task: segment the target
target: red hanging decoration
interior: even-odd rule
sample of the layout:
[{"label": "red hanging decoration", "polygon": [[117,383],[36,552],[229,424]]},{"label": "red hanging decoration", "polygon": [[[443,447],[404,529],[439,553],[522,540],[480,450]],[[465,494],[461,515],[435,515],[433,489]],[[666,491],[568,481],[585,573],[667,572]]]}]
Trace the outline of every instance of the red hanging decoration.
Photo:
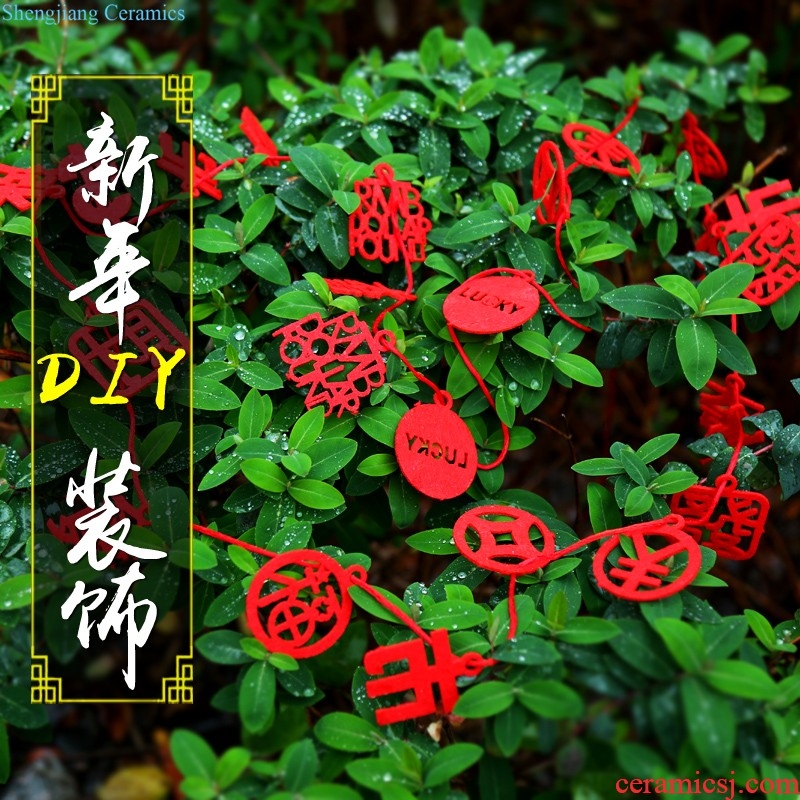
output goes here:
[{"label": "red hanging decoration", "polygon": [[30,168],[22,168],[0,164],[0,206],[6,203],[11,203],[18,211],[27,211],[31,205],[31,173]]},{"label": "red hanging decoration", "polygon": [[247,106],[242,108],[240,129],[253,146],[254,152],[268,156],[262,160],[261,165],[273,167],[279,166],[281,162],[289,160],[289,156],[278,155],[277,147],[270,136],[263,128],[256,116]]},{"label": "red hanging decoration", "polygon": [[[661,519],[637,524],[619,530],[599,547],[593,562],[593,570],[598,586],[623,599],[639,602],[659,600],[677,593],[690,584],[699,572],[702,565],[701,554],[693,539],[683,530],[684,520],[680,515],[673,514]],[[608,559],[623,535],[632,540],[636,555],[632,558],[621,554],[615,567]],[[684,552],[687,556],[687,561],[681,573],[671,582],[665,580],[671,571],[670,563],[674,557]]]},{"label": "red hanging decoration", "polygon": [[722,179],[727,175],[728,167],[726,160],[717,146],[706,133],[701,130],[696,116],[688,110],[680,122],[684,140],[678,151],[688,151],[692,159],[695,182],[700,183],[700,178],[705,177],[715,179]]},{"label": "red hanging decoration", "polygon": [[[180,189],[184,192],[188,192],[190,188],[190,175],[189,171],[190,157],[190,143],[185,141],[180,144],[180,153],[175,153],[173,138],[169,133],[160,133],[158,139],[162,152],[156,163],[162,171],[181,180]],[[192,168],[194,172],[193,189],[193,194],[195,198],[199,197],[201,191],[216,200],[221,200],[222,192],[218,187],[218,183],[213,177],[219,170],[219,166],[214,159],[204,153],[198,153],[192,148],[194,156],[192,160]]]},{"label": "red hanging decoration", "polygon": [[276,555],[254,576],[247,594],[246,609],[247,622],[253,634],[270,652],[286,654],[298,659],[309,658],[320,654],[335,644],[345,631],[350,618],[352,603],[348,590],[353,574],[366,577],[363,568],[356,566],[346,570],[328,555],[312,550],[297,550]]},{"label": "red hanging decoration", "polygon": [[713,381],[709,382],[699,396],[701,413],[700,424],[704,431],[704,435],[709,436],[716,433],[722,434],[729,445],[734,446],[740,441],[745,445],[757,444],[764,441],[764,434],[761,430],[751,434],[745,434],[742,428],[742,421],[744,417],[765,412],[765,406],[741,395],[745,385],[744,379],[737,373],[732,373],[725,377],[724,384]]},{"label": "red hanging decoration", "polygon": [[532,200],[539,200],[539,205],[536,209],[537,221],[541,224],[560,224],[570,218],[571,192],[561,152],[555,142],[549,140],[542,143],[538,149],[534,162],[532,176]]},{"label": "red hanging decoration", "polygon": [[[459,697],[456,679],[463,676],[475,677],[485,668],[493,666],[496,662],[471,651],[462,656],[455,656],[451,650],[447,631],[438,629],[431,632],[428,638],[431,651],[430,662],[423,639],[418,638],[386,646],[379,647],[365,654],[364,665],[368,676],[378,676],[366,682],[367,696],[373,699],[392,695],[412,693],[413,699],[397,703],[391,707],[376,709],[377,724],[386,725],[418,718],[437,713],[443,716],[451,712]],[[404,663],[405,670],[395,674],[386,674],[386,665]]]},{"label": "red hanging decoration", "polygon": [[432,223],[425,218],[419,192],[410,182],[394,181],[394,171],[388,164],[380,163],[375,168],[375,177],[354,182],[354,190],[360,197],[360,206],[349,216],[349,251],[351,256],[358,254],[366,260],[380,260],[385,263],[392,263],[402,259],[407,263],[424,261],[427,235]]},{"label": "red hanging decoration", "polygon": [[470,278],[448,295],[443,306],[444,317],[455,329],[474,334],[494,334],[518,327],[533,317],[539,309],[539,292],[529,279],[529,273],[509,271],[502,276],[493,274],[491,270]]},{"label": "red hanging decoration", "polygon": [[591,126],[578,123],[570,123],[563,127],[562,134],[565,142],[575,156],[576,162],[584,166],[596,168],[609,174],[630,178],[631,172],[639,173],[640,163],[635,154],[612,133],[607,134]]},{"label": "red hanging decoration", "polygon": [[[146,300],[141,299],[126,308],[123,319],[124,336],[121,346],[116,335],[105,328],[85,326],[74,332],[68,342],[68,349],[86,371],[103,389],[108,389],[119,362],[109,358],[111,354],[135,352],[137,358],[128,360],[117,384],[115,394],[131,398],[156,381],[159,361],[147,348],[155,347],[166,360],[180,348],[189,353],[189,339],[162,313]],[[139,366],[144,370],[135,370]]]},{"label": "red hanging decoration", "polygon": [[432,498],[441,500],[454,498],[463,493],[472,485],[478,466],[476,445],[468,427],[446,404],[450,397],[445,396],[446,400],[431,404],[419,404],[410,409],[400,420],[395,434],[394,447],[399,466],[403,475],[414,488]]},{"label": "red hanging decoration", "polygon": [[340,417],[345,410],[353,414],[359,413],[361,399],[384,383],[386,372],[380,349],[368,326],[351,312],[324,321],[318,312],[278,329],[272,335],[284,337],[280,347],[280,357],[289,367],[286,378],[301,388],[309,387],[304,403],[308,409],[324,403],[327,417],[334,412]]},{"label": "red hanging decoration", "polygon": [[[471,509],[460,516],[453,527],[453,540],[460,553],[478,567],[509,576],[529,574],[545,566],[556,557],[554,536],[541,520],[528,512],[508,506],[488,505]],[[536,532],[542,541],[535,543],[531,541],[531,532]]]},{"label": "red hanging decoration", "polygon": [[671,510],[683,516],[686,521],[686,531],[697,543],[712,549],[721,557],[737,560],[749,559],[754,555],[764,531],[769,510],[769,504],[765,496],[759,493],[737,489],[737,481],[731,474],[725,474],[717,478],[715,487],[695,485],[671,498]]}]

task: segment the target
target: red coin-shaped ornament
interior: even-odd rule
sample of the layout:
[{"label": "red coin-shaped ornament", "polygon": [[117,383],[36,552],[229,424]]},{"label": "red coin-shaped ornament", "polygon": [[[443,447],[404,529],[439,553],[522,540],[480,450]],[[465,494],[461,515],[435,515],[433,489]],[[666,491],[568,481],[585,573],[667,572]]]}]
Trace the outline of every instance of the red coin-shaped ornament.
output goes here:
[{"label": "red coin-shaped ornament", "polygon": [[247,622],[253,634],[270,652],[287,654],[299,659],[316,656],[334,645],[345,631],[350,618],[352,603],[347,590],[351,582],[348,572],[329,556],[312,550],[296,550],[277,555],[256,573],[249,588],[246,603]]},{"label": "red coin-shaped ornament", "polygon": [[[682,529],[686,521],[679,515],[673,514],[662,519],[631,526],[624,532],[610,537],[598,549],[593,561],[593,570],[598,586],[616,596],[627,600],[640,602],[657,600],[674,595],[690,584],[699,572],[702,565],[700,549],[691,537]],[[608,559],[623,535],[631,540],[635,551],[635,557],[621,555],[614,566]],[[670,581],[664,580],[671,574],[674,557],[682,553],[687,554],[687,560],[681,571]]]},{"label": "red coin-shaped ornament", "polygon": [[448,295],[443,306],[444,317],[455,329],[474,334],[493,334],[510,330],[523,324],[535,315],[539,307],[539,293],[534,285],[523,277],[514,275],[484,275],[480,273],[465,282]]},{"label": "red coin-shaped ornament", "polygon": [[[505,575],[518,575],[531,573],[549,563],[553,557],[555,544],[553,534],[541,520],[526,511],[506,506],[490,505],[477,507],[466,512],[456,521],[453,531],[454,542],[460,553],[477,566]],[[531,541],[531,534],[541,538],[539,542]]]},{"label": "red coin-shaped ornament", "polygon": [[440,500],[454,498],[466,491],[472,485],[477,469],[477,450],[473,437],[465,423],[450,409],[438,404],[420,404],[411,409],[401,418],[396,431],[394,444],[396,455],[401,472],[411,485],[425,495]]}]

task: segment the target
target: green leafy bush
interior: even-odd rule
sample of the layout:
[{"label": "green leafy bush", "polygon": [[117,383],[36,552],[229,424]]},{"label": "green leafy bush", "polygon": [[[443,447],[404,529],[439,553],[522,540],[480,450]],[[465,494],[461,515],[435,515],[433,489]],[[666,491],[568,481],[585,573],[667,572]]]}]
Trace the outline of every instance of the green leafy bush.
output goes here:
[{"label": "green leafy bush", "polygon": [[[692,250],[713,191],[692,181],[691,156],[681,151],[680,119],[691,109],[708,130],[763,139],[763,104],[785,100],[785,90],[767,84],[765,58],[741,35],[714,44],[695,34],[681,34],[676,54],[582,81],[537,50],[518,53],[471,27],[458,42],[433,29],[418,48],[385,62],[374,50],[348,67],[339,83],[273,77],[268,91],[283,111],[271,133],[290,163],[271,169],[257,155],[219,175],[224,199],[194,204],[195,510],[204,524],[276,553],[314,546],[344,565],[366,567],[388,601],[406,610],[424,629],[447,628],[454,653],[474,651],[498,660],[480,679],[462,679],[461,698],[449,717],[378,727],[361,660],[367,648],[409,638],[395,617],[358,589],[351,591],[358,610],[337,646],[307,662],[269,651],[241,625],[246,591],[264,560],[236,546],[195,538],[196,701],[237,718],[242,741],[218,754],[198,735],[182,728],[172,733],[172,752],[187,798],[414,798],[609,797],[619,777],[720,777],[786,779],[800,777],[800,679],[796,656],[800,617],[774,625],[753,609],[716,608],[723,580],[713,574],[715,552],[702,548],[703,566],[692,587],[667,600],[634,605],[596,589],[587,551],[519,578],[517,636],[509,640],[508,582],[457,556],[452,524],[465,509],[492,502],[530,511],[553,530],[560,548],[579,540],[561,500],[528,491],[525,465],[547,457],[535,443],[533,414],[558,421],[551,399],[570,395],[574,425],[588,421],[613,369],[685,400],[683,408],[666,408],[638,438],[574,456],[574,472],[591,478],[583,501],[595,532],[666,515],[670,496],[694,484],[703,470],[680,448],[677,415],[693,416],[693,394],[716,372],[757,373],[747,341],[763,329],[789,329],[800,315],[800,286],[764,311],[740,296],[755,272],[747,263],[719,268],[720,256]],[[313,312],[325,319],[348,311],[371,323],[387,302],[331,293],[323,277],[348,276],[404,289],[404,269],[349,256],[348,216],[358,205],[354,182],[371,176],[378,163],[390,164],[397,179],[415,182],[432,223],[426,260],[416,268],[416,300],[393,311],[385,320],[406,360],[450,394],[478,444],[480,461],[490,463],[502,448],[501,421],[511,428],[511,455],[505,465],[481,473],[465,496],[432,505],[400,475],[392,447],[397,423],[410,406],[432,395],[393,354],[386,362],[387,377],[358,414],[326,417],[287,382],[274,331]],[[557,263],[553,227],[537,225],[529,178],[536,147],[576,121],[612,129],[639,94],[639,109],[619,137],[640,156],[641,172],[620,178],[583,168],[572,176],[573,202],[561,245],[578,284],[573,288]],[[0,712],[17,729],[44,725],[43,709],[18,702],[26,667],[27,461],[7,446],[0,467],[0,605],[2,614]],[[497,265],[532,271],[563,311],[592,329],[588,334],[558,319],[547,305],[516,333],[464,337],[464,348],[493,395],[498,411],[491,409],[448,335],[441,307],[448,292],[471,275]],[[779,485],[785,500],[800,489],[800,429],[770,408],[746,422],[767,435],[767,446],[742,448],[735,474],[741,488],[761,491]],[[247,149],[237,124],[240,85],[213,86],[199,74],[195,104],[197,142],[219,162]],[[25,259],[30,245],[7,205],[0,243],[16,341],[30,340]],[[166,423],[157,429],[142,477],[159,489],[190,444]],[[164,259],[146,276],[144,296],[189,295],[189,265]],[[732,448],[717,434],[690,445],[714,480],[729,464]],[[176,590],[189,556],[187,541],[173,542],[170,556],[173,606],[185,600]],[[26,377],[2,381],[0,402],[12,408],[28,405]],[[184,208],[177,207],[170,235],[189,241]],[[43,336],[62,342],[72,322],[53,319]],[[55,593],[68,581],[55,559],[46,573]],[[184,380],[169,402],[188,405],[190,386]],[[21,119],[4,129],[8,143],[21,139]],[[746,166],[737,190],[746,194],[755,170]],[[36,457],[74,469],[56,451]],[[743,315],[737,336],[726,323],[732,313]],[[86,445],[101,435],[72,426]],[[110,414],[105,439],[119,437]],[[695,431],[681,418],[685,444]]]}]

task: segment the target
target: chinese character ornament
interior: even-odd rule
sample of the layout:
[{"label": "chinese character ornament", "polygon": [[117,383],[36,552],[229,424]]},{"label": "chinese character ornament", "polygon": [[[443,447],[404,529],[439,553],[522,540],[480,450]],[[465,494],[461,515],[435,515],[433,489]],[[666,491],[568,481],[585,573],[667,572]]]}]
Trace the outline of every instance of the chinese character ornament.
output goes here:
[{"label": "chinese character ornament", "polygon": [[272,336],[283,336],[280,346],[280,357],[289,367],[286,378],[300,388],[308,388],[304,405],[309,409],[321,404],[325,406],[325,416],[335,413],[339,417],[344,412],[357,413],[362,399],[384,383],[386,374],[385,366],[379,346],[369,327],[351,312],[324,321],[318,312],[276,330]]},{"label": "chinese character ornament", "polygon": [[347,571],[329,556],[313,550],[296,550],[275,556],[255,574],[248,592],[246,602],[246,615],[248,624],[254,636],[271,652],[282,653],[301,659],[316,656],[334,645],[344,633],[350,618],[352,603],[348,590],[353,574],[358,574],[362,579],[366,577],[362,568],[356,566]]}]

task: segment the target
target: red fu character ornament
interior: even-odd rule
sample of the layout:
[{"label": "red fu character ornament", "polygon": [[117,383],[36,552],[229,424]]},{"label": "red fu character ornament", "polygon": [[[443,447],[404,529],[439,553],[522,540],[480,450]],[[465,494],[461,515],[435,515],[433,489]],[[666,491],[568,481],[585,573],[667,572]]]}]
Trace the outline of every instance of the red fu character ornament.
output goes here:
[{"label": "red fu character ornament", "polygon": [[321,404],[326,406],[325,416],[335,413],[339,417],[345,410],[354,414],[358,412],[362,398],[384,383],[386,372],[380,348],[369,327],[351,312],[324,321],[318,312],[279,329],[272,334],[283,337],[280,347],[280,357],[290,366],[286,377],[297,386],[308,389],[304,405],[309,409]]}]

